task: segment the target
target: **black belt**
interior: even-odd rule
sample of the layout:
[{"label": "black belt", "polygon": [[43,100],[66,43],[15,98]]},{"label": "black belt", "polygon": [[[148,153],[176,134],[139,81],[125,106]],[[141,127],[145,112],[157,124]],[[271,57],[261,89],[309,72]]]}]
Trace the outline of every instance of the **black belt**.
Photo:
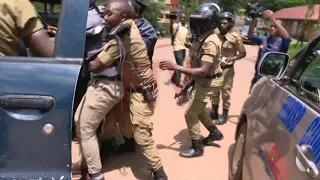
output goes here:
[{"label": "black belt", "polygon": [[235,66],[233,65],[224,65],[226,66],[221,66],[222,69],[233,68]]},{"label": "black belt", "polygon": [[111,77],[107,76],[99,75],[100,76],[95,76],[92,78],[105,79],[110,81],[114,81],[121,80],[121,76],[120,75],[112,76]]},{"label": "black belt", "polygon": [[[128,88],[127,91],[131,92],[132,91],[133,92],[144,93],[144,90],[142,86],[140,86],[138,87]],[[157,84],[158,83],[154,84],[155,85],[151,88],[156,89],[157,89]]]},{"label": "black belt", "polygon": [[218,73],[210,76],[207,76],[206,79],[214,79],[222,77],[222,73]]}]

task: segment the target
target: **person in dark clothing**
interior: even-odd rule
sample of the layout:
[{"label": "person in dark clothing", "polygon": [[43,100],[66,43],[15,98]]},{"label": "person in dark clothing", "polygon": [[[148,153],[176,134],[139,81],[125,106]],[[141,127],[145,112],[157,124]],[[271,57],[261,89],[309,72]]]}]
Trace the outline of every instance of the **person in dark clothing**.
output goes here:
[{"label": "person in dark clothing", "polygon": [[147,6],[146,2],[143,0],[131,0],[131,2],[135,9],[137,16],[136,20],[135,22],[139,30],[143,40],[144,40],[147,47],[148,55],[151,62],[152,64],[152,59],[154,52],[154,48],[157,41],[158,36],[156,31],[150,23],[143,17],[143,13]]}]

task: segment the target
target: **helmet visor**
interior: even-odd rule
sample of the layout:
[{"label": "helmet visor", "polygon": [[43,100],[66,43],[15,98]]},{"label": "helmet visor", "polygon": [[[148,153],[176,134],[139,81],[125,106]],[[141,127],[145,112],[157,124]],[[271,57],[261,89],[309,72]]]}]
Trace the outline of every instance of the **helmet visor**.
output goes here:
[{"label": "helmet visor", "polygon": [[206,32],[206,28],[210,22],[207,18],[205,18],[200,15],[191,15],[189,19],[190,27],[191,34],[194,35],[198,36],[205,32]]}]

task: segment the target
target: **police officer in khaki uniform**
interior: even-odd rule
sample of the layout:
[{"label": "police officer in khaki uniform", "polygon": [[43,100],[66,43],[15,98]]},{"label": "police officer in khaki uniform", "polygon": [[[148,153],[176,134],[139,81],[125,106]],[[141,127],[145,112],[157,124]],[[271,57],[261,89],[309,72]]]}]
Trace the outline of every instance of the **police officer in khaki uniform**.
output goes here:
[{"label": "police officer in khaki uniform", "polygon": [[[224,139],[222,134],[213,123],[209,115],[205,110],[207,103],[211,101],[212,94],[220,90],[223,83],[222,69],[221,69],[219,60],[220,54],[221,43],[218,36],[213,31],[217,26],[219,22],[220,7],[214,3],[204,3],[197,7],[194,13],[190,15],[190,26],[191,32],[195,37],[194,41],[193,41],[190,54],[191,58],[191,68],[176,65],[170,61],[160,62],[160,68],[163,70],[176,70],[188,75],[191,75],[195,81],[194,90],[191,99],[190,105],[185,114],[186,121],[192,143],[191,147],[181,152],[180,156],[188,158],[202,156],[204,152],[203,145],[207,145],[213,141]],[[200,125],[199,120],[207,129],[211,133],[200,142],[201,133],[200,135]]]},{"label": "police officer in khaki uniform", "polygon": [[213,95],[212,102],[212,106],[211,117],[217,125],[221,125],[226,123],[228,118],[228,114],[230,107],[230,98],[231,92],[233,85],[233,79],[235,74],[234,67],[234,63],[238,60],[244,58],[246,55],[246,50],[243,44],[241,36],[237,33],[232,31],[235,22],[235,18],[233,14],[229,12],[223,12],[220,16],[220,24],[217,31],[220,32],[219,36],[222,42],[221,57],[221,66],[223,70],[224,82],[221,91],[223,103],[223,112],[222,117],[218,119],[218,111],[220,95],[219,91]]},{"label": "police officer in khaki uniform", "polygon": [[150,119],[154,113],[155,107],[155,103],[158,93],[157,83],[152,70],[151,63],[148,56],[146,45],[142,38],[139,30],[134,21],[130,19],[120,23],[131,26],[128,34],[123,35],[121,39],[123,43],[123,50],[126,54],[126,58],[122,67],[122,79],[124,90],[124,102],[119,103],[110,111],[106,117],[103,129],[104,134],[102,137],[106,140],[111,139],[117,130],[116,122],[125,139],[135,139],[136,143],[141,146],[143,153],[148,161],[148,165],[154,176],[154,180],[167,180],[167,176],[165,172],[155,143],[152,136],[153,124]]},{"label": "police officer in khaki uniform", "polygon": [[48,35],[42,24],[38,18],[36,10],[29,0],[0,0],[0,11],[1,9],[0,18],[0,56],[18,56],[20,46],[23,40],[26,44],[36,56],[53,56],[54,52],[54,41],[51,40]]},{"label": "police officer in khaki uniform", "polygon": [[[94,180],[100,180],[104,179],[103,175],[101,172],[102,168],[99,151],[99,148],[97,140],[96,131],[98,127],[107,114],[115,105],[119,103],[122,98],[122,83],[119,79],[118,70],[122,62],[132,58],[131,53],[125,54],[123,53],[120,38],[121,37],[129,33],[127,26],[123,26],[128,19],[134,18],[134,13],[127,1],[111,1],[107,4],[104,18],[108,22],[106,26],[108,34],[108,41],[104,46],[103,50],[98,54],[97,58],[89,63],[89,69],[91,73],[91,79],[88,86],[87,91],[78,107],[75,115],[75,119],[77,138],[81,147],[82,155],[86,163],[89,176]],[[86,169],[82,167],[82,178],[86,178],[87,174]]]}]

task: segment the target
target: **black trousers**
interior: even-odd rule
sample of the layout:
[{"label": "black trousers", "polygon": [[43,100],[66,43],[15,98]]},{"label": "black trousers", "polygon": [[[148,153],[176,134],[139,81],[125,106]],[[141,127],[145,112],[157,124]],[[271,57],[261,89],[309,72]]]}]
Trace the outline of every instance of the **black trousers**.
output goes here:
[{"label": "black trousers", "polygon": [[[175,61],[176,59],[176,64],[183,66],[186,54],[186,50],[184,49],[182,50],[174,51]],[[172,81],[176,82],[174,83],[179,83],[181,79],[181,72],[177,71],[175,71],[172,77]]]}]

